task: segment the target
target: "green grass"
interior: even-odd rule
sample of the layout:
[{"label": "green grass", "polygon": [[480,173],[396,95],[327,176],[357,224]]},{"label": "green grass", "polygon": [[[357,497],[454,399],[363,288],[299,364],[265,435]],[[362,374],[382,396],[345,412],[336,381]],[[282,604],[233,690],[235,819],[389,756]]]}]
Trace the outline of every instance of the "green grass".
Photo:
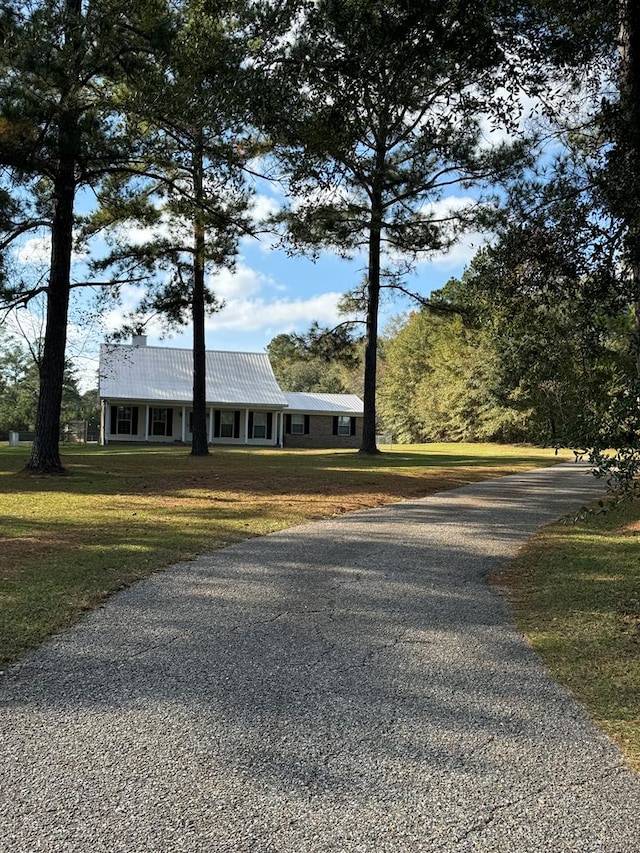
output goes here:
[{"label": "green grass", "polygon": [[[27,461],[29,448],[0,446],[0,665],[10,664],[49,635],[66,627],[113,592],[167,565],[235,541],[317,519],[405,498],[422,496],[467,483],[559,461],[551,451],[534,448],[491,445],[443,444],[395,447],[377,457],[363,457],[352,451],[288,451],[217,447],[208,458],[193,458],[181,447],[64,447],[64,462],[72,475],[67,478],[26,476],[20,473]],[[594,720],[623,747],[631,762],[640,769],[640,508],[638,504],[619,512],[593,517],[574,525],[555,524],[534,538],[510,567],[495,579],[508,590],[520,627],[552,671],[586,707]]]},{"label": "green grass", "polygon": [[575,524],[556,524],[546,529],[531,540],[512,564],[493,579],[505,587],[519,626],[532,645],[541,655],[552,673],[585,705],[593,720],[621,746],[633,766],[640,770],[640,504],[634,503],[623,509],[588,518]]},{"label": "green grass", "polygon": [[408,497],[421,496],[458,485],[558,461],[551,451],[528,447],[459,444],[397,447],[377,457],[363,457],[352,451],[295,451],[217,448],[206,458],[190,457],[187,448],[154,446],[64,447],[63,455],[70,477],[33,477],[19,473],[28,460],[29,447],[0,447],[0,665],[12,662],[52,633],[64,628],[111,593],[171,563],[247,538],[301,523]]}]

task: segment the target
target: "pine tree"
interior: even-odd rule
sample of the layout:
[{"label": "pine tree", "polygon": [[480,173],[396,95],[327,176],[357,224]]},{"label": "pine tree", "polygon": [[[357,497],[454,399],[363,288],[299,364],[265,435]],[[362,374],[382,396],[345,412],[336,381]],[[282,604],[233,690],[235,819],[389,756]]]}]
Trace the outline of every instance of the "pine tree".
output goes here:
[{"label": "pine tree", "polygon": [[[504,126],[514,102],[508,95],[529,59],[523,54],[512,64],[518,29],[523,23],[509,3],[462,4],[443,0],[408,4],[375,0],[324,1],[294,5],[295,15],[288,37],[281,42],[272,74],[285,93],[286,115],[271,107],[263,121],[272,129],[296,201],[285,215],[290,244],[299,249],[329,247],[343,254],[366,252],[365,298],[367,323],[365,361],[363,453],[376,453],[376,375],[379,303],[383,288],[403,286],[404,278],[419,258],[448,249],[463,230],[487,211],[481,202],[445,204],[449,195],[466,193],[472,185],[479,193],[506,176],[522,152],[518,146],[490,145],[482,134],[485,125]],[[504,98],[498,95],[499,87],[508,92]]]},{"label": "pine tree", "polygon": [[[244,63],[246,47],[237,27],[237,12],[242,2],[214,3],[188,0],[168,7],[170,34],[151,74],[123,95],[131,134],[139,138],[141,154],[133,169],[138,177],[135,194],[130,191],[126,179],[117,178],[104,187],[101,210],[86,226],[87,234],[105,229],[115,236],[113,251],[97,265],[102,270],[114,265],[131,274],[145,270],[150,276],[148,291],[130,320],[135,329],[149,317],[161,315],[168,328],[191,324],[193,329],[193,386],[192,455],[208,455],[206,411],[205,322],[207,313],[223,307],[206,286],[207,270],[232,266],[239,237],[249,229],[247,210],[249,198],[241,170],[254,149],[245,127]],[[142,222],[149,228],[149,240],[133,245],[127,241],[127,225]]]},{"label": "pine tree", "polygon": [[48,282],[35,288],[27,285],[16,275],[5,281],[0,300],[6,306],[24,305],[41,292],[47,292],[47,307],[35,439],[26,471],[33,473],[65,473],[59,454],[60,423],[69,301],[74,286],[71,270],[78,195],[86,187],[95,191],[105,177],[125,167],[132,159],[131,141],[123,131],[116,89],[121,80],[143,73],[151,39],[163,26],[154,0],[133,4],[112,0],[97,2],[40,0],[36,2],[4,2],[1,21],[2,57],[0,65],[0,163],[8,216],[3,217],[0,243],[5,249],[36,228],[47,228],[52,241]]}]

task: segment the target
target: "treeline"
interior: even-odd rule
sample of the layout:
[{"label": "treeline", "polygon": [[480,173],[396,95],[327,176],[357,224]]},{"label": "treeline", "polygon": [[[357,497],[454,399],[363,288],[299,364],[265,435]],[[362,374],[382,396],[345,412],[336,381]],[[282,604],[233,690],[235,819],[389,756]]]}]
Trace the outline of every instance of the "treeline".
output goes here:
[{"label": "treeline", "polygon": [[460,280],[453,280],[431,297],[428,305],[397,321],[384,335],[379,382],[379,414],[381,427],[402,442],[445,440],[520,441],[577,448],[592,447],[606,430],[611,441],[615,438],[610,430],[611,408],[619,391],[628,385],[630,371],[630,341],[634,334],[634,317],[631,309],[593,311],[593,306],[577,295],[550,298],[548,291],[530,286],[525,293],[510,292],[493,280],[486,256],[480,256]]},{"label": "treeline", "polygon": [[[134,285],[140,298],[129,324],[135,332],[154,314],[173,327],[187,323],[193,328],[193,455],[207,454],[204,333],[206,313],[224,308],[207,283],[212,270],[232,267],[241,237],[271,230],[290,251],[363,257],[363,277],[349,296],[364,325],[362,353],[363,430],[361,452],[376,453],[377,401],[395,397],[376,383],[393,372],[379,356],[378,309],[392,290],[407,293],[416,264],[450,250],[468,231],[494,235],[483,285],[458,298],[447,293],[435,300],[412,294],[435,317],[424,340],[432,383],[405,382],[416,391],[397,427],[405,434],[534,433],[565,441],[577,434],[592,438],[595,454],[613,438],[632,450],[636,471],[640,359],[640,10],[633,0],[493,0],[489,2],[359,0],[5,0],[0,6],[0,311],[21,310],[43,295],[46,303],[35,440],[27,471],[64,474],[58,444],[71,294],[88,285],[116,301],[125,286]],[[45,275],[27,276],[18,259],[25,240],[45,230],[51,240],[50,261]],[[255,178],[277,181],[281,209],[267,221],[255,222]],[[615,347],[607,336],[631,314],[635,324],[624,358],[631,366],[616,385]],[[554,311],[556,331],[581,323],[579,337],[554,332],[543,352],[539,344]],[[575,374],[588,347],[598,347],[595,372]],[[596,413],[588,430],[580,425],[576,395],[586,394],[581,409]],[[600,412],[600,381],[610,390],[606,414]],[[438,377],[448,360],[457,382]],[[429,423],[425,411],[442,411],[438,424]]]},{"label": "treeline", "polygon": [[[0,436],[6,437],[10,431],[33,433],[35,429],[40,380],[37,353],[33,353],[17,338],[0,330]],[[64,374],[61,407],[61,420],[64,425],[74,421],[85,421],[89,430],[97,433],[99,426],[99,415],[96,389],[83,392],[79,388],[77,374],[68,362]]]},{"label": "treeline", "polygon": [[[553,289],[547,279],[522,278],[519,287],[505,277],[504,268],[496,263],[501,251],[493,249],[480,252],[461,279],[451,279],[444,288],[433,293],[421,308],[394,319],[381,334],[378,358],[377,431],[392,434],[398,443],[437,441],[501,441],[584,448],[611,441],[612,446],[637,444],[637,429],[623,411],[634,369],[633,358],[636,324],[633,306],[621,301],[600,299],[596,306],[590,297],[588,283],[575,282],[573,288]],[[276,375],[284,390],[363,394],[363,341],[348,323],[334,331],[313,326],[303,335],[281,334],[267,347]]]}]

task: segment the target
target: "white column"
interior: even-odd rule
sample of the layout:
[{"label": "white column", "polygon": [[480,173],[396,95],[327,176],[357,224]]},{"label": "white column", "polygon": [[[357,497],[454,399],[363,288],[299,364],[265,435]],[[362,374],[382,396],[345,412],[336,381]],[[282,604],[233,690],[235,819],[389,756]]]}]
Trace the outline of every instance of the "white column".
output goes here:
[{"label": "white column", "polygon": [[212,444],[214,439],[214,410],[211,406],[209,409],[209,439],[208,437],[209,444]]},{"label": "white column", "polygon": [[144,440],[148,442],[149,434],[149,417],[150,407],[148,403],[145,408],[146,410],[145,418],[144,433]]},{"label": "white column", "polygon": [[101,413],[100,436],[100,441],[101,445],[108,445],[108,438],[107,427],[110,422],[110,404],[103,400],[101,403]]},{"label": "white column", "polygon": [[186,406],[182,406],[182,421],[181,438],[182,444],[186,443]]},{"label": "white column", "polygon": [[249,436],[249,411],[247,408],[245,411],[245,419],[244,440],[244,444],[248,444]]},{"label": "white column", "polygon": [[285,415],[284,411],[278,412],[278,443],[279,447],[284,447],[284,425]]}]

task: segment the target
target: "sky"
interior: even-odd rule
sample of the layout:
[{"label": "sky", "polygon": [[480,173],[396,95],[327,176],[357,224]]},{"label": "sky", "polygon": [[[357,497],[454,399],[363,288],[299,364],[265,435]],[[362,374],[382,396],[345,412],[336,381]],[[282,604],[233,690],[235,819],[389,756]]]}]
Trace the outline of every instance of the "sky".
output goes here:
[{"label": "sky", "polygon": [[[276,245],[275,237],[264,235],[259,238],[247,237],[241,240],[234,270],[225,269],[208,276],[208,286],[224,304],[222,310],[208,317],[206,327],[207,349],[262,351],[277,334],[307,331],[314,321],[323,326],[333,327],[344,319],[338,312],[338,304],[342,296],[362,283],[367,263],[365,254],[346,260],[326,251],[316,261],[310,256],[290,255]],[[415,274],[407,277],[406,286],[425,295],[441,286],[453,275],[459,275],[477,249],[479,240],[477,235],[459,243],[449,254],[420,263]],[[253,205],[256,222],[278,211],[286,200],[278,185],[257,180]],[[160,324],[151,323],[148,329],[148,344],[190,347],[192,342],[191,330],[162,340]],[[107,329],[112,330],[121,325],[124,313],[136,303],[136,289],[124,292],[123,305],[104,318]],[[391,316],[407,311],[411,304],[405,299],[382,307],[381,328]],[[453,194],[436,203],[438,210],[456,208],[474,201],[466,195]],[[128,229],[128,240],[147,240],[152,233],[140,228],[137,234]]]},{"label": "sky", "polygon": [[[224,270],[209,278],[209,286],[224,303],[222,310],[208,318],[206,340],[208,349],[260,351],[279,333],[304,332],[315,320],[321,325],[332,326],[345,319],[338,314],[337,305],[344,293],[358,286],[362,280],[366,263],[364,256],[347,261],[325,252],[315,263],[310,257],[289,256],[283,251],[255,240],[242,242],[234,271]],[[416,274],[407,278],[407,285],[425,295],[441,286],[453,275],[458,275],[476,251],[473,247],[460,245],[449,255],[419,265]],[[148,339],[149,345],[191,346],[191,332],[188,328],[182,335],[161,341],[158,329],[151,327]],[[383,306],[383,321],[408,309],[410,303],[406,299]],[[115,325],[120,320],[118,311],[106,320]]]},{"label": "sky", "polygon": [[[344,293],[355,288],[362,282],[366,264],[365,254],[347,261],[326,251],[315,261],[309,256],[291,256],[267,238],[244,238],[240,243],[234,270],[221,270],[209,276],[208,285],[224,304],[222,310],[208,317],[206,323],[206,344],[208,349],[262,352],[275,336],[282,333],[304,333],[313,322],[332,328],[344,319],[338,312],[338,303]],[[123,289],[122,304],[103,314],[101,327],[81,322],[79,313],[72,311],[69,332],[68,354],[76,368],[80,388],[84,391],[97,385],[98,354],[100,343],[121,326],[126,313],[136,305],[138,293],[135,287]],[[444,285],[449,278],[460,275],[482,243],[481,235],[469,235],[446,254],[422,261],[403,284],[425,296]],[[44,270],[47,266],[50,247],[46,237],[32,237],[24,241],[18,252],[18,261]],[[151,323],[147,330],[147,345],[192,348],[192,328],[186,327],[182,333],[164,337],[159,324]],[[417,304],[405,297],[383,301],[379,324],[382,331],[389,320],[414,309]],[[22,328],[33,338],[38,336],[43,317],[22,314]],[[275,198],[258,195],[256,205],[263,208],[275,205]],[[76,258],[75,269],[77,276],[83,270],[82,256]],[[454,196],[441,203],[456,205],[462,200]]]},{"label": "sky", "polygon": [[[224,304],[220,311],[208,317],[206,323],[206,347],[211,350],[263,352],[272,339],[281,333],[303,333],[315,322],[324,327],[333,327],[345,319],[338,313],[338,303],[343,295],[361,285],[366,267],[365,254],[348,261],[326,251],[315,261],[309,256],[291,256],[273,244],[273,237],[241,239],[234,269],[219,271],[208,278],[208,286]],[[102,314],[102,327],[81,321],[78,312],[72,312],[67,353],[76,367],[81,390],[97,386],[99,344],[121,327],[126,316],[137,304],[141,291],[131,286],[122,288],[122,304]],[[403,283],[406,288],[424,296],[441,287],[452,277],[459,277],[485,240],[479,233],[462,237],[447,254],[422,259]],[[258,179],[255,186],[254,216],[258,222],[267,214],[279,210],[283,201],[283,188]],[[30,236],[18,250],[18,262],[45,269],[48,264],[50,247],[46,238]],[[146,327],[147,345],[192,348],[191,327],[165,337],[158,321]],[[386,299],[381,306],[379,327],[382,332],[389,321],[416,308],[417,303],[405,297]],[[474,202],[466,190],[452,188],[452,194],[429,205],[429,212],[436,217]],[[505,131],[487,125],[483,130],[483,145],[491,146],[508,140]],[[129,228],[126,235],[131,239],[147,240],[151,235],[143,229]],[[75,258],[74,271],[81,278],[84,258]],[[81,201],[77,213],[85,213]],[[34,330],[40,321],[36,316]]]}]

